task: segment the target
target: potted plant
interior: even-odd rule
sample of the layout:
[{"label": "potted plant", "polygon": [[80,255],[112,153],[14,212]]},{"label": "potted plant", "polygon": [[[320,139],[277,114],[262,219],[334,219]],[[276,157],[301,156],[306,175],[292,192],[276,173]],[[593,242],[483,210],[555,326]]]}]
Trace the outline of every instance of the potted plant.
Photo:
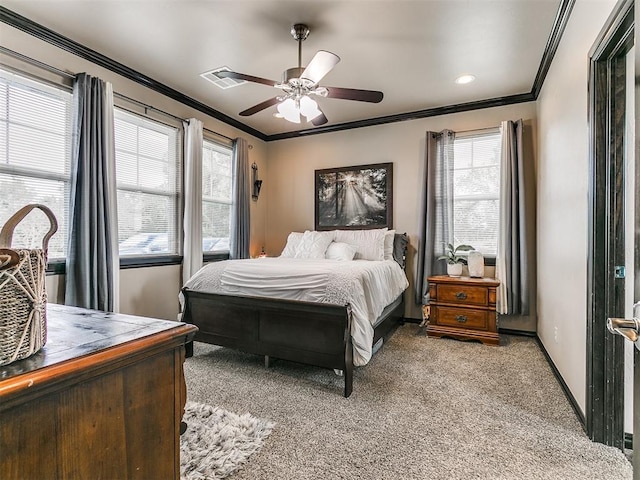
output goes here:
[{"label": "potted plant", "polygon": [[438,260],[446,260],[447,264],[447,274],[452,277],[458,277],[462,275],[462,271],[463,265],[467,263],[466,256],[461,255],[459,252],[467,252],[475,249],[474,247],[464,244],[459,245],[455,247],[450,243],[445,243],[445,254],[439,257]]}]

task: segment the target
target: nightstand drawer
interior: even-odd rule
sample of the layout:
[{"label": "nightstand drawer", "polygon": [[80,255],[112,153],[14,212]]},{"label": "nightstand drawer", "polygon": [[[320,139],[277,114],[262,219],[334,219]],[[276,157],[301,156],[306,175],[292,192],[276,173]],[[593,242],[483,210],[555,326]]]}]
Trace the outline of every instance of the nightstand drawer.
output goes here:
[{"label": "nightstand drawer", "polygon": [[438,325],[468,328],[484,330],[488,329],[488,315],[496,313],[487,311],[461,308],[448,307],[438,306],[436,309],[436,316],[435,320]]},{"label": "nightstand drawer", "polygon": [[467,305],[480,305],[484,306],[488,304],[488,288],[480,286],[456,285],[440,284],[437,287],[437,301],[440,303],[457,303]]}]

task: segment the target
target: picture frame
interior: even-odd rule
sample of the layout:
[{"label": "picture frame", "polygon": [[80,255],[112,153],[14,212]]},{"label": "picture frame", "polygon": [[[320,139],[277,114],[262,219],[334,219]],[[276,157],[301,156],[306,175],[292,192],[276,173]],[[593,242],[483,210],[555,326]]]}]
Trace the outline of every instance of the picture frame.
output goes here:
[{"label": "picture frame", "polygon": [[393,163],[372,164],[315,170],[315,230],[319,231],[339,229],[356,229],[393,228]]}]

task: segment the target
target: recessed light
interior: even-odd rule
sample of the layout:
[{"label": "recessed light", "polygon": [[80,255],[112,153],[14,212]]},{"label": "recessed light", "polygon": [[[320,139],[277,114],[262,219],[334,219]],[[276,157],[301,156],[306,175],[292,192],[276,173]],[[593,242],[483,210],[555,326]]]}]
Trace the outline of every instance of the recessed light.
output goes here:
[{"label": "recessed light", "polygon": [[466,84],[470,83],[474,81],[476,77],[474,75],[468,74],[464,74],[455,79],[455,83],[460,84]]},{"label": "recessed light", "polygon": [[272,117],[279,118],[284,118],[284,117],[281,113],[277,112],[276,112],[272,114],[274,116]]}]

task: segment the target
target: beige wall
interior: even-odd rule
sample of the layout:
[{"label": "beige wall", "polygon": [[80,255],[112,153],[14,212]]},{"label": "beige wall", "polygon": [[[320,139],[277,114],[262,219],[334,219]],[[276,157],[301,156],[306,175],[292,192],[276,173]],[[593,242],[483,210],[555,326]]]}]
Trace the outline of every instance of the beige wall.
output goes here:
[{"label": "beige wall", "polygon": [[[178,295],[181,285],[181,265],[176,265],[126,269],[120,271],[120,312],[130,314],[172,320],[176,320],[178,315]],[[64,275],[47,275],[46,282],[48,301],[54,303],[64,304],[65,292]]]},{"label": "beige wall", "polygon": [[576,400],[584,412],[586,389],[587,240],[588,205],[587,201],[588,181],[588,136],[587,113],[588,52],[616,2],[612,0],[591,1],[579,0],[575,6],[538,100],[538,219],[537,232],[538,254],[538,335]]},{"label": "beige wall", "polygon": [[[420,310],[414,305],[412,289],[415,277],[417,243],[419,226],[419,206],[421,198],[426,130],[439,131],[446,128],[461,131],[498,126],[502,120],[524,119],[529,139],[535,139],[536,110],[534,102],[377,126],[268,143],[268,171],[269,181],[265,188],[269,207],[267,212],[266,244],[267,254],[278,255],[284,247],[289,232],[314,228],[314,171],[318,169],[374,163],[393,162],[393,208],[394,228],[409,235],[411,242],[409,250],[407,271],[411,284],[407,294],[407,316],[414,318],[420,318]],[[535,330],[535,312],[530,318],[501,319],[501,327]]]}]

